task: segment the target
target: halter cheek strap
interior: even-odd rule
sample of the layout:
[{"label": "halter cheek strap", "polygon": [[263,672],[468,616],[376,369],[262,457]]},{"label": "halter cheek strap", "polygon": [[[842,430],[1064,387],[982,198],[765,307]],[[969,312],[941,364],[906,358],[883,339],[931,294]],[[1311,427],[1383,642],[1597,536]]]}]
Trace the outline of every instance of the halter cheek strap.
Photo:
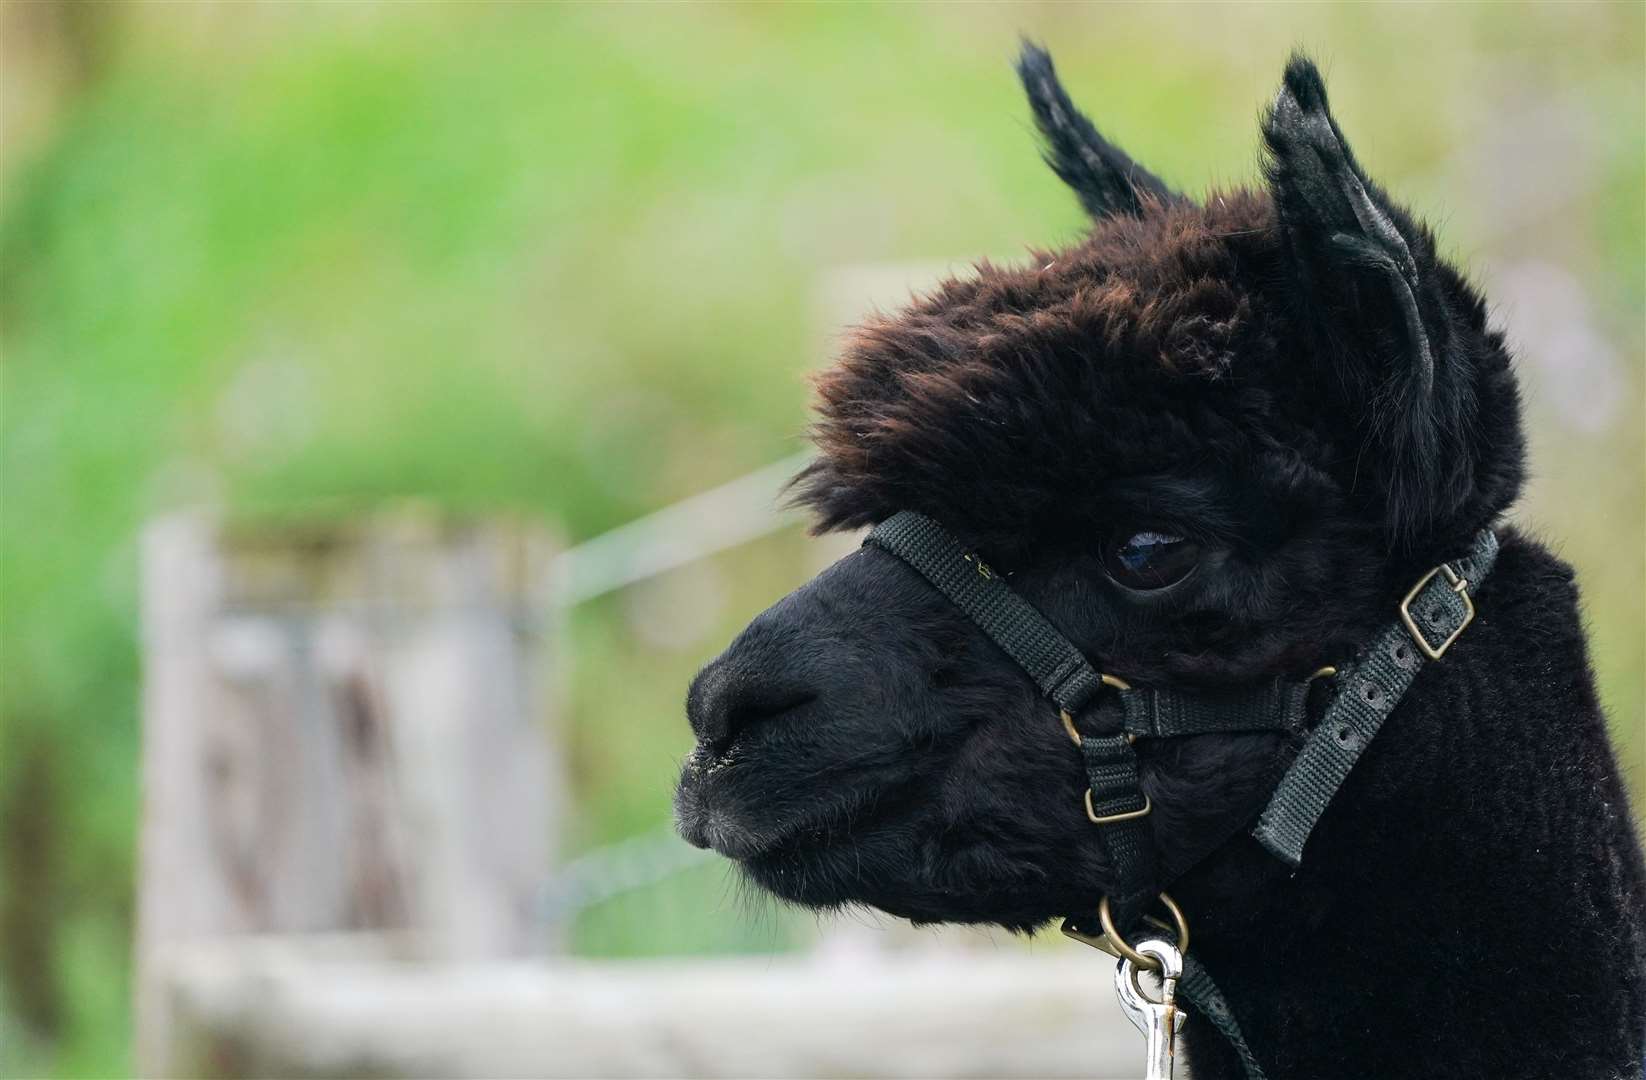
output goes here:
[{"label": "halter cheek strap", "polygon": [[[1081,652],[977,556],[969,552],[937,522],[913,511],[902,511],[877,526],[864,541],[904,560],[972,619],[1016,663],[1031,676],[1044,694],[1060,709],[1072,733],[1106,683]],[[1109,896],[1118,924],[1131,925],[1155,895],[1155,859],[1147,819],[1151,806],[1141,789],[1136,755],[1120,714],[1113,710],[1092,710],[1101,713],[1095,735],[1079,735],[1078,741],[1090,784],[1086,802],[1087,815],[1103,826],[1102,838],[1116,878]]]}]

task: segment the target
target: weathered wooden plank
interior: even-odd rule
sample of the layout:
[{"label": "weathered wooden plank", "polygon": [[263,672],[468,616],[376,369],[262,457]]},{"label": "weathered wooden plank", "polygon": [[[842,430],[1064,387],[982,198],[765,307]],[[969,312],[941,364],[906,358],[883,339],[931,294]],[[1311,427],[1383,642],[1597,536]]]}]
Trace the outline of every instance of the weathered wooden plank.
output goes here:
[{"label": "weathered wooden plank", "polygon": [[431,965],[394,965],[369,941],[319,946],[285,939],[198,946],[173,953],[165,983],[178,1015],[176,1059],[185,1075],[309,1077],[359,1075],[378,1077],[1049,1077],[1119,1078],[1137,1075],[1143,1042],[1114,1007],[1111,960],[1083,948],[1039,958],[1014,951],[900,957],[860,955],[848,962],[790,958]]}]

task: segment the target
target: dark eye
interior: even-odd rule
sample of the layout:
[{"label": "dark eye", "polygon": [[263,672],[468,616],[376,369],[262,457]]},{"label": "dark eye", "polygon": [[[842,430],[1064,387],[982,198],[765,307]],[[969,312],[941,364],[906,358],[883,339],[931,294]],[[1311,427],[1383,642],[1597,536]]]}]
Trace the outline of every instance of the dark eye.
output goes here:
[{"label": "dark eye", "polygon": [[1194,541],[1164,532],[1142,531],[1106,546],[1103,555],[1104,570],[1116,583],[1134,590],[1155,590],[1171,585],[1183,579],[1199,563],[1201,548]]}]

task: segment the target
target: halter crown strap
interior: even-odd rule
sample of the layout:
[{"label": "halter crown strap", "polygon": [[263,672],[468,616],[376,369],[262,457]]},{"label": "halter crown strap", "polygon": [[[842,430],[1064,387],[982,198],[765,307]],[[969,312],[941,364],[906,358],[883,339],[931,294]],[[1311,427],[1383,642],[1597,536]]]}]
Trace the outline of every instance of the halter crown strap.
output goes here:
[{"label": "halter crown strap", "polygon": [[1362,753],[1401,700],[1426,660],[1438,660],[1474,618],[1474,606],[1469,591],[1487,576],[1495,562],[1499,546],[1495,534],[1488,528],[1477,534],[1469,554],[1455,564],[1438,565],[1416,584],[1399,606],[1400,619],[1391,623],[1336,675],[1337,694],[1282,779],[1251,834],[1273,854],[1293,866],[1301,864],[1303,847],[1316,823]]}]

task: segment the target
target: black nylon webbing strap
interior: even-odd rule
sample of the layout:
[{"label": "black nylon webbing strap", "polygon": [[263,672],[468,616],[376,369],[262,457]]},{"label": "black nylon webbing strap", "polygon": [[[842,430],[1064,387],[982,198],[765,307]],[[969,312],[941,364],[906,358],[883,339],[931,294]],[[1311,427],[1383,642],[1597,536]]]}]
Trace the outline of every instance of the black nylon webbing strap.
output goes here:
[{"label": "black nylon webbing strap", "polygon": [[875,545],[905,561],[962,610],[1035,681],[1045,695],[1072,716],[1078,716],[1102,686],[1099,675],[1080,652],[1061,635],[1040,612],[1015,593],[986,563],[965,548],[938,523],[914,511],[900,511],[873,529],[864,542]]},{"label": "black nylon webbing strap", "polygon": [[1266,1080],[1266,1076],[1246,1041],[1237,1019],[1223,994],[1203,965],[1190,955],[1184,955],[1182,973],[1177,984],[1177,991],[1198,1013],[1211,1023],[1226,1038],[1238,1057],[1246,1080]]},{"label": "black nylon webbing strap", "polygon": [[1170,692],[1140,688],[1119,691],[1118,697],[1125,712],[1124,731],[1142,737],[1169,737],[1224,732],[1255,731],[1300,731],[1306,724],[1309,683],[1276,680],[1250,688],[1214,691]]},{"label": "black nylon webbing strap", "polygon": [[1336,675],[1337,695],[1285,774],[1252,833],[1274,855],[1296,867],[1310,832],[1368,744],[1397,705],[1425,662],[1424,643],[1433,648],[1450,642],[1474,615],[1467,590],[1478,586],[1492,569],[1498,550],[1496,535],[1485,529],[1477,536],[1469,555],[1451,568],[1464,587],[1460,590],[1449,573],[1434,572],[1405,606],[1422,641],[1400,620],[1393,622]]},{"label": "black nylon webbing strap", "polygon": [[[1114,878],[1107,893],[1116,927],[1128,932],[1154,900],[1158,892],[1154,846],[1147,816],[1137,816],[1102,824],[1100,833]],[[1137,756],[1128,737],[1123,734],[1106,735],[1082,735],[1080,744],[1091,794],[1091,809],[1099,818],[1136,813],[1147,805],[1141,789]]]},{"label": "black nylon webbing strap", "polygon": [[[1101,677],[1085,658],[1039,611],[1022,599],[985,562],[967,550],[938,523],[914,511],[901,511],[875,528],[866,539],[909,564],[972,619],[1001,648],[1033,678],[1044,694],[1072,716],[1078,717],[1101,686]],[[1121,724],[1099,724],[1105,731],[1123,730],[1136,736],[1159,737],[1236,731],[1299,730],[1304,725],[1307,684],[1277,680],[1251,688],[1189,693],[1140,688],[1117,691],[1123,709]]]}]

